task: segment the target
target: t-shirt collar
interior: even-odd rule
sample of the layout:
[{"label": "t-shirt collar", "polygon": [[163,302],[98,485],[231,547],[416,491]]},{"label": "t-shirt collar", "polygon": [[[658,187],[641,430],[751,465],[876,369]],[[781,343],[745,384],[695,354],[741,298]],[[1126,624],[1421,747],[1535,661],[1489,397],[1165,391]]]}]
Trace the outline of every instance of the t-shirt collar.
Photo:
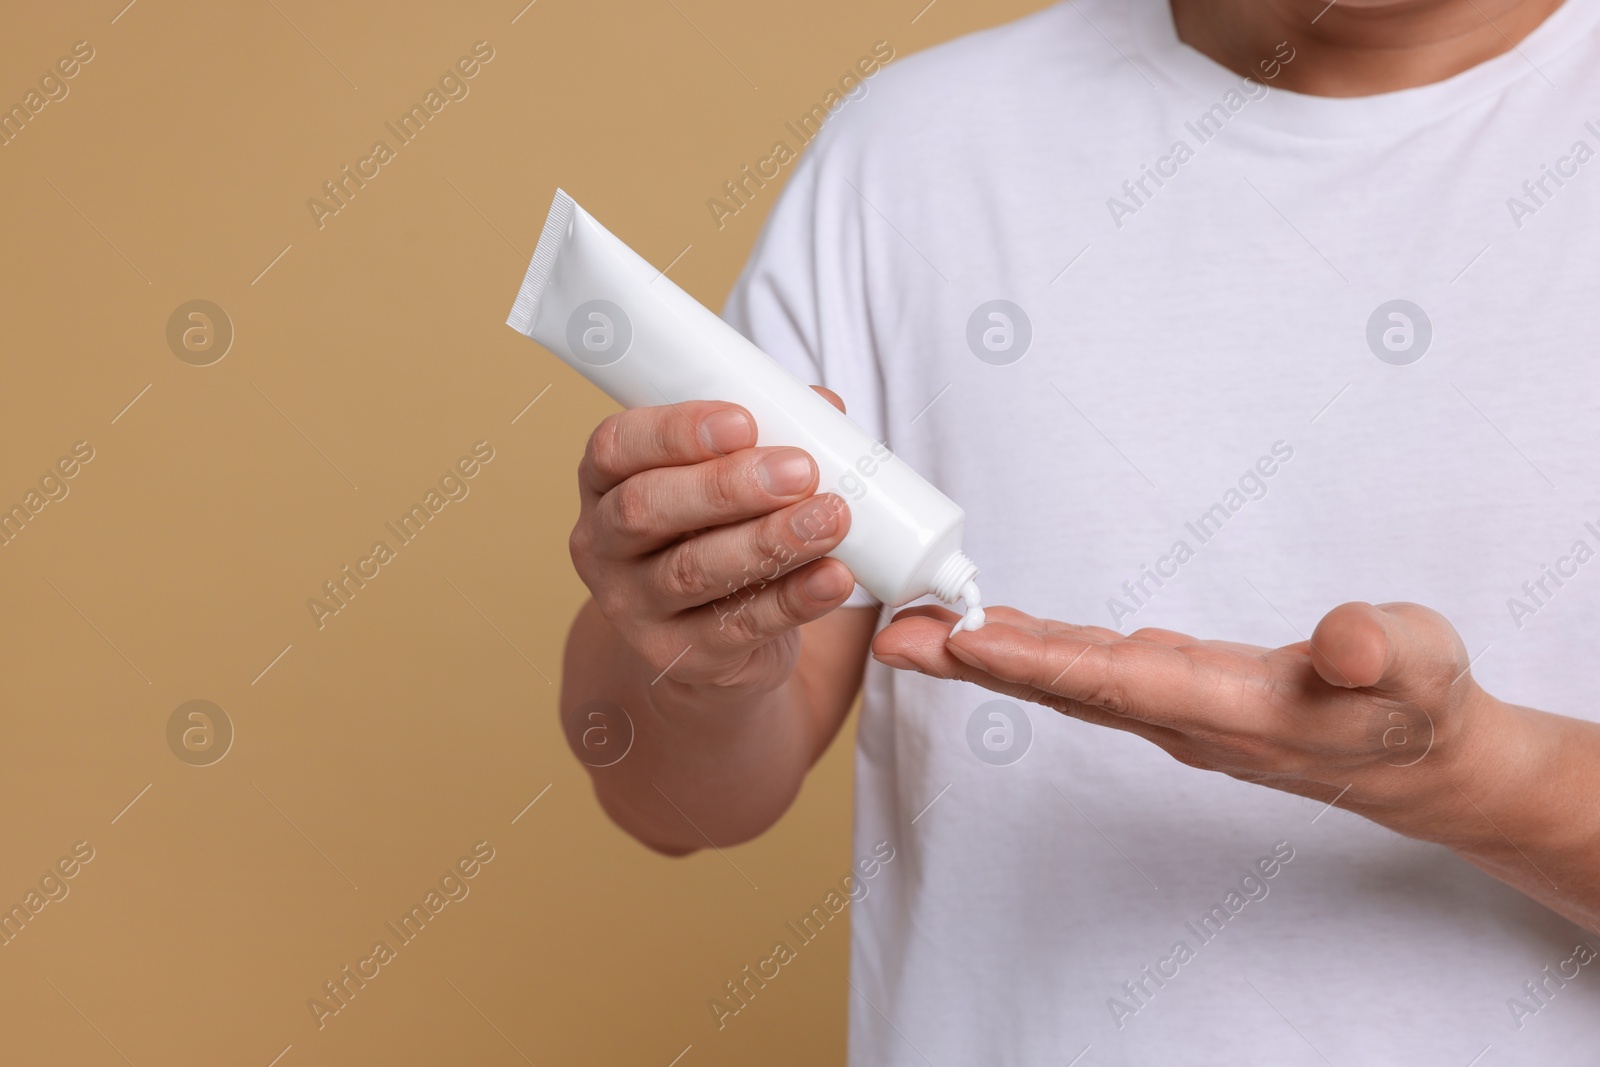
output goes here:
[{"label": "t-shirt collar", "polygon": [[[1414,88],[1355,98],[1320,97],[1274,88],[1272,81],[1259,74],[1256,79],[1272,91],[1248,105],[1250,122],[1311,138],[1346,139],[1386,135],[1398,129],[1422,127],[1526,80],[1553,93],[1562,93],[1555,61],[1593,32],[1600,19],[1600,0],[1567,0],[1513,49],[1443,81]],[[1107,28],[1108,36],[1121,37],[1123,54],[1155,85],[1166,85],[1207,105],[1222,101],[1230,90],[1239,91],[1241,76],[1178,40],[1168,0],[1123,0],[1110,4],[1122,24]],[[1247,87],[1257,97],[1261,91]]]}]

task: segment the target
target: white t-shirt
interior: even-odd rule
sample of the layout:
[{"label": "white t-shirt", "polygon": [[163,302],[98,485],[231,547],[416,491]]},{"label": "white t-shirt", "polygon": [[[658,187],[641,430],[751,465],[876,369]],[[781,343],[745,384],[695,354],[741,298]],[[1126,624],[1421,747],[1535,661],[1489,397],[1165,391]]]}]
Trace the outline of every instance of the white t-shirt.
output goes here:
[{"label": "white t-shirt", "polygon": [[[1504,700],[1599,719],[1600,471],[1600,0],[1570,0],[1513,51],[1440,84],[1366,99],[1313,98],[1271,88],[1272,55],[1254,86],[1178,42],[1163,0],[1082,0],[894,62],[832,120],[799,160],[728,306],[728,319],[803,377],[839,391],[857,421],[962,505],[986,603],[1128,631],[1148,625],[1277,647],[1305,637],[1325,611],[1347,600],[1416,600],[1444,612],[1464,635],[1481,684]],[[869,664],[857,749],[856,853],[887,840],[896,850],[854,912],[849,1050],[858,1067],[993,1064],[1490,1067],[1600,1063],[1600,935],[1573,925],[1439,847],[1409,840],[1343,810],[1181,765],[1145,741],[955,683]]]}]

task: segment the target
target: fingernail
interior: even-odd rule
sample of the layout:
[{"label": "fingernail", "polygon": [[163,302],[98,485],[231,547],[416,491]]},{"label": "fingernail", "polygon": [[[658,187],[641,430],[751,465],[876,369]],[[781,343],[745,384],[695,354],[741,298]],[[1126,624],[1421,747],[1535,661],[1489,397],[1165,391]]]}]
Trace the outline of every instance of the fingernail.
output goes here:
[{"label": "fingernail", "polygon": [[805,579],[805,590],[810,597],[819,602],[827,602],[837,599],[845,594],[852,584],[848,577],[840,567],[833,565],[825,565],[815,570]]},{"label": "fingernail", "polygon": [[741,411],[730,409],[721,409],[704,416],[699,425],[700,438],[713,450],[724,454],[752,446],[755,442],[754,426],[748,416]]},{"label": "fingernail", "polygon": [[809,456],[797,449],[784,449],[767,455],[759,462],[758,473],[762,485],[768,492],[778,496],[794,495],[809,487],[812,477],[812,464]]},{"label": "fingernail", "polygon": [[897,654],[888,653],[884,654],[875,654],[875,658],[880,662],[893,668],[905,670],[915,670],[916,666],[913,662]]},{"label": "fingernail", "polygon": [[840,501],[829,493],[814,498],[796,512],[791,519],[791,530],[803,543],[832,536],[839,524]]}]

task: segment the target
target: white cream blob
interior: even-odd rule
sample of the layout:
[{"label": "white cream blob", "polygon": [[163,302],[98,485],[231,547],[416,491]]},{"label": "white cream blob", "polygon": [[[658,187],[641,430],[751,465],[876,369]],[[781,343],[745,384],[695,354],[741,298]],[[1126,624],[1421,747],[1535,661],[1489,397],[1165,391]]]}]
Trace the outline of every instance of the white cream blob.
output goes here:
[{"label": "white cream blob", "polygon": [[962,587],[961,596],[966,608],[965,614],[952,629],[949,636],[953,638],[958,633],[964,630],[975,631],[985,625],[986,619],[981,602],[981,595],[976,581],[968,581]]}]

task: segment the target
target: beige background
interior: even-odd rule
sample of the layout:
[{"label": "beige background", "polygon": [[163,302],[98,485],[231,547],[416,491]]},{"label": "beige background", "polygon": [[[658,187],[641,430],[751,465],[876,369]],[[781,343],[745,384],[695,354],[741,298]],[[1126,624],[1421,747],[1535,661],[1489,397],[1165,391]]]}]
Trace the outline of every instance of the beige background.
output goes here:
[{"label": "beige background", "polygon": [[[756,844],[672,862],[646,853],[603,819],[553,712],[563,633],[583,594],[566,557],[576,458],[610,402],[502,324],[557,183],[661,267],[692,293],[719,308],[777,190],[716,230],[705,202],[881,39],[901,55],[1042,6],[1039,0],[767,4],[686,0],[388,5],[256,0],[238,4],[115,0],[9,8],[0,35],[0,104],[17,103],[78,40],[96,54],[0,153],[6,387],[0,393],[0,506],[16,504],[80,440],[96,454],[0,553],[5,626],[0,906],[16,905],[78,840],[96,855],[0,952],[4,1063],[138,1064],[569,1063],[836,1063],[843,1058],[848,930],[833,926],[721,1033],[705,1004],[848,868],[849,736],[827,756],[790,815]],[[480,439],[496,459],[320,631],[305,602],[374,541]],[[480,839],[496,859],[320,1031],[306,1002],[375,941]],[[321,230],[305,205],[481,39],[495,58]],[[165,341],[168,316],[193,298],[220,304],[237,332],[225,359],[200,368],[178,360]],[[186,766],[167,745],[167,719],[190,699],[214,700],[237,731],[227,756],[210,766]]]}]

